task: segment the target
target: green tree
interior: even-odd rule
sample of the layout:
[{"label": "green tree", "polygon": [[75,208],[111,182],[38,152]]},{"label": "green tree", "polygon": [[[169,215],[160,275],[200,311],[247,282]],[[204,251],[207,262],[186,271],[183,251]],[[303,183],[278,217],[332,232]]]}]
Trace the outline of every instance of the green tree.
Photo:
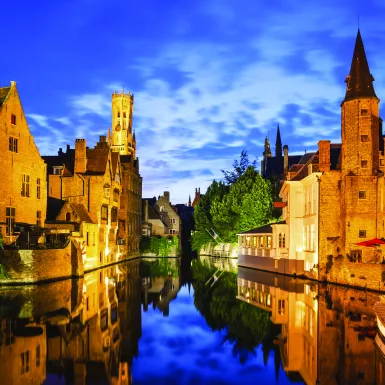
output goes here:
[{"label": "green tree", "polygon": [[242,150],[239,161],[234,159],[233,168],[235,168],[231,171],[227,171],[221,170],[221,171],[224,175],[224,179],[228,185],[232,185],[233,184],[245,173],[247,169],[251,166],[255,168],[257,167],[257,159],[256,159],[252,162],[249,161],[249,158],[246,150]]},{"label": "green tree", "polygon": [[251,165],[238,179],[235,183],[230,186],[229,193],[224,196],[222,200],[218,200],[212,203],[210,211],[212,216],[213,227],[224,242],[236,242],[237,238],[236,234],[269,223],[272,219],[272,210],[273,200],[270,182],[266,180]]},{"label": "green tree", "polygon": [[198,251],[205,246],[213,242],[214,241],[212,237],[209,233],[213,228],[213,224],[211,210],[212,205],[219,201],[223,200],[224,196],[228,193],[229,187],[222,182],[218,182],[214,180],[200,200],[194,210],[195,231],[192,237],[192,249]]}]

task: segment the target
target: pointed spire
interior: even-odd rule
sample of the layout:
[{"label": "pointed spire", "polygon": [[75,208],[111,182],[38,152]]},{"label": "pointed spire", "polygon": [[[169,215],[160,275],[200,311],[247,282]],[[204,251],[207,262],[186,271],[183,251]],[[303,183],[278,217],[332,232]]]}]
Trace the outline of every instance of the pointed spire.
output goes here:
[{"label": "pointed spire", "polygon": [[275,151],[275,156],[278,157],[282,157],[282,143],[281,139],[280,130],[279,124],[278,123],[277,130],[276,138]]},{"label": "pointed spire", "polygon": [[189,207],[191,207],[191,195],[189,195],[188,206]]},{"label": "pointed spire", "polygon": [[111,130],[109,126],[108,131],[108,139],[107,141],[110,146],[112,143]]},{"label": "pointed spire", "polygon": [[373,83],[374,79],[370,72],[361,35],[359,28],[358,30],[351,66],[350,72],[345,81],[347,84],[346,93],[344,101],[350,100],[362,97],[377,97],[374,90]]}]

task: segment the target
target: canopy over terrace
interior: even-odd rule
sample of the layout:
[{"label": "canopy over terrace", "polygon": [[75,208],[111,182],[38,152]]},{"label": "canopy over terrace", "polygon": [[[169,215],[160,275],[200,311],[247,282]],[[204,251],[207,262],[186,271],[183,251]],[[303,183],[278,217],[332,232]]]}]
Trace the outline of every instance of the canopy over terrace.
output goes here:
[{"label": "canopy over terrace", "polygon": [[286,243],[286,231],[279,232],[278,239],[274,236],[276,232],[274,231],[273,226],[280,227],[276,225],[280,225],[283,227],[287,226],[285,221],[278,222],[269,224],[243,232],[238,234],[238,244],[241,250],[239,251],[243,254],[247,255],[266,256],[270,256],[270,250],[277,247],[282,246]]}]

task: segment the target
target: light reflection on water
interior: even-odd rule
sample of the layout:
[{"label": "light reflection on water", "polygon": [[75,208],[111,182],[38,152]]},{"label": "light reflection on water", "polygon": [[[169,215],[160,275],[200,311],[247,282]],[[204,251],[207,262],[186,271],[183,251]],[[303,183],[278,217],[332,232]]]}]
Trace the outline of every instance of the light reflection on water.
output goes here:
[{"label": "light reflection on water", "polygon": [[[373,305],[378,299],[377,294],[330,285],[319,285],[313,282],[242,268],[237,269],[233,262],[209,259],[191,264],[174,258],[154,260],[143,259],[93,272],[78,280],[68,280],[45,285],[20,288],[0,288],[0,385],[29,384],[132,384],[136,385],[151,384],[281,384],[297,383],[318,384],[383,384],[385,369],[383,357],[373,341],[376,332]],[[205,284],[219,265],[226,271],[212,287]]]}]

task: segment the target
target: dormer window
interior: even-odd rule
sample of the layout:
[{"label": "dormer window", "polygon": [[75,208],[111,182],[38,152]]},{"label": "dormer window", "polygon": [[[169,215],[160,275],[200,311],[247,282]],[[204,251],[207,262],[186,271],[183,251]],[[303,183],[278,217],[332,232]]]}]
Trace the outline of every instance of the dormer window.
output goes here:
[{"label": "dormer window", "polygon": [[53,174],[56,175],[60,175],[62,174],[63,166],[56,166],[54,167],[53,168]]},{"label": "dormer window", "polygon": [[71,220],[71,213],[69,212],[68,211],[65,215],[65,220],[68,222],[72,221]]}]

